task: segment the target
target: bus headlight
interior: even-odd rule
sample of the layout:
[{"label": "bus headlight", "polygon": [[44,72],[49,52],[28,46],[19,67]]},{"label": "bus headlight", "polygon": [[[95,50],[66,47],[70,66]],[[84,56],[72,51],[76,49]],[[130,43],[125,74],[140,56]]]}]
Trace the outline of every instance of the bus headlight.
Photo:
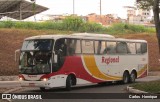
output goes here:
[{"label": "bus headlight", "polygon": [[19,81],[23,81],[24,80],[23,77],[19,77]]},{"label": "bus headlight", "polygon": [[49,79],[47,78],[44,78],[40,80],[44,81],[47,81]]}]

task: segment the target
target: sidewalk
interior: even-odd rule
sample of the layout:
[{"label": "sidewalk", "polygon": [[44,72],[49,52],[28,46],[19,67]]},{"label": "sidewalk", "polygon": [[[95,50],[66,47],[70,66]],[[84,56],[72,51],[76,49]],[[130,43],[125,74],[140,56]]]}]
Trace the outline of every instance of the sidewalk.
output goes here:
[{"label": "sidewalk", "polygon": [[160,71],[150,71],[152,72],[148,72],[148,76],[160,76]]},{"label": "sidewalk", "polygon": [[160,80],[160,71],[152,71],[150,72],[149,72],[147,77],[136,79],[136,82],[144,82],[153,81]]},{"label": "sidewalk", "polygon": [[147,77],[136,79],[136,82],[146,82],[153,81],[160,80],[160,76],[147,76]]}]

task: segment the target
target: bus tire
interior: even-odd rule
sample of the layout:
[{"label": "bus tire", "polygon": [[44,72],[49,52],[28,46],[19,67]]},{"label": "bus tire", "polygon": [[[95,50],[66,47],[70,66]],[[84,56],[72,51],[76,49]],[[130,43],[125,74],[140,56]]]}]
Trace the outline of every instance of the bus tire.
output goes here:
[{"label": "bus tire", "polygon": [[42,91],[46,91],[45,87],[40,87],[41,92]]},{"label": "bus tire", "polygon": [[69,91],[70,91],[73,84],[72,76],[70,75],[69,75],[66,80],[66,90]]},{"label": "bus tire", "polygon": [[126,70],[123,75],[123,84],[125,84],[129,83],[130,77],[128,72]]},{"label": "bus tire", "polygon": [[136,78],[136,72],[134,71],[132,71],[130,75],[130,83],[134,83]]}]

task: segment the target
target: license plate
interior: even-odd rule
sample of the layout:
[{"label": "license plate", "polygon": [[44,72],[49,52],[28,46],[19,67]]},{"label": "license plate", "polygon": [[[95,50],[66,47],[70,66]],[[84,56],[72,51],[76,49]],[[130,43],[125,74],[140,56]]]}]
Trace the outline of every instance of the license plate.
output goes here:
[{"label": "license plate", "polygon": [[31,87],[35,86],[35,83],[29,83],[29,86],[33,86]]}]

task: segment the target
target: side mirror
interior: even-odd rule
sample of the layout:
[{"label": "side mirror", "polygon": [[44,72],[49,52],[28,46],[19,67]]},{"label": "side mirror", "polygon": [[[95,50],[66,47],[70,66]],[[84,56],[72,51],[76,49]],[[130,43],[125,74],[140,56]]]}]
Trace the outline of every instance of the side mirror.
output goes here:
[{"label": "side mirror", "polygon": [[18,50],[15,50],[15,61],[16,63],[18,58],[17,57],[17,53],[21,52],[20,51],[20,49],[16,49]]}]

